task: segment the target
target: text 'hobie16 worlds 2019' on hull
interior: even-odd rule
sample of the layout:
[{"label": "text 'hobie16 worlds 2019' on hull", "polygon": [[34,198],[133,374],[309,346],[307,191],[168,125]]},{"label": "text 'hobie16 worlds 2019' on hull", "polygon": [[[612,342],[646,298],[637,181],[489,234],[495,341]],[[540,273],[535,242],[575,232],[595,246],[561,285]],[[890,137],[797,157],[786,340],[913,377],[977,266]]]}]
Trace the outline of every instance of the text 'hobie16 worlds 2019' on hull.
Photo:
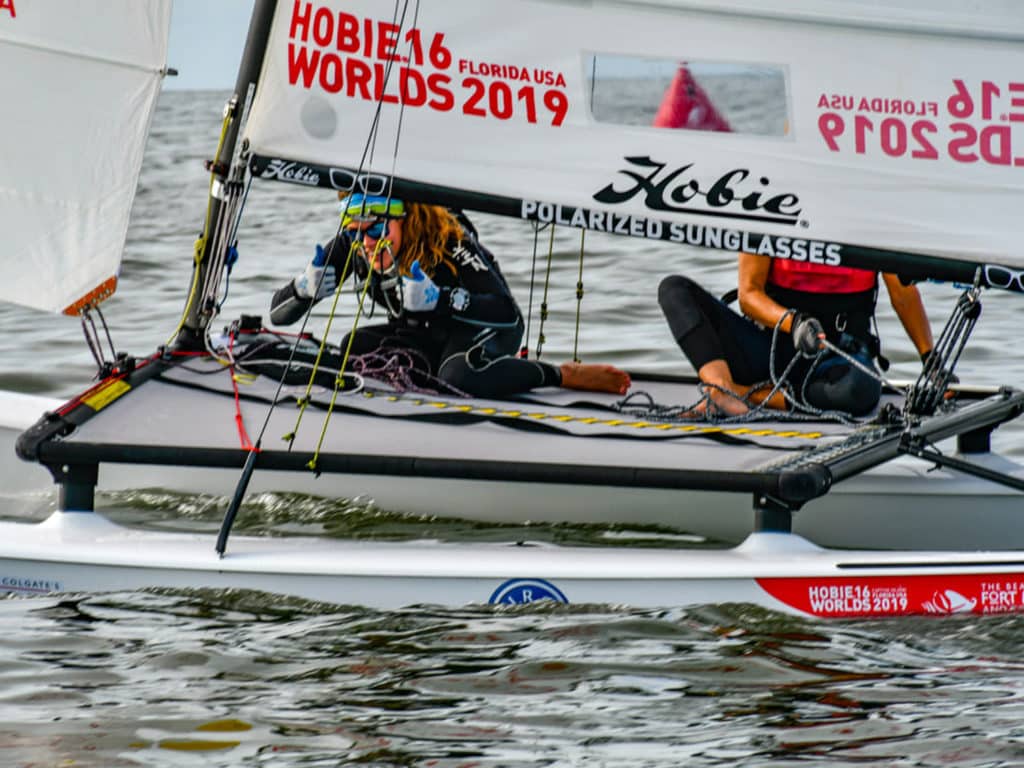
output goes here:
[{"label": "text 'hobie16 worlds 2019' on hull", "polygon": [[[0,522],[0,590],[22,595],[155,587],[247,588],[364,605],[562,602],[660,606],[737,602],[827,618],[1024,611],[1024,467],[990,449],[991,432],[1024,410],[1024,391],[956,382],[954,370],[991,291],[1024,292],[1017,228],[1024,195],[1024,8],[1008,0],[990,0],[969,12],[952,0],[927,4],[794,1],[779,9],[744,0],[626,0],[590,5],[558,0],[422,0],[385,8],[368,0],[256,1],[237,80],[211,161],[208,208],[194,253],[184,312],[166,345],[149,354],[105,357],[92,320],[115,287],[143,151],[166,66],[170,0],[95,0],[68,7],[32,2],[0,18],[0,66],[40,76],[0,85],[0,97],[22,117],[0,125],[0,167],[4,167],[0,299],[80,317],[100,369],[96,380],[65,403],[13,392],[0,393],[3,475],[11,494],[44,480],[59,486],[59,509],[41,523]],[[345,331],[286,334],[249,315],[218,323],[229,307],[226,275],[251,236],[244,204],[271,180],[306,187],[310,195],[359,194],[525,220],[537,271],[552,260],[536,251],[556,228],[580,233],[577,297],[581,296],[587,230],[640,239],[678,262],[643,264],[645,272],[684,271],[696,248],[721,250],[731,270],[739,252],[827,267],[856,267],[949,286],[948,318],[920,378],[886,384],[879,406],[866,416],[759,409],[745,418],[691,415],[670,405],[700,402],[704,391],[694,377],[635,372],[625,396],[544,387],[504,399],[401,384],[384,370],[353,369],[337,342],[362,319],[362,306],[345,316]],[[373,500],[382,507],[417,514],[446,514],[487,521],[659,525],[723,541],[723,548],[648,549],[481,542],[370,542],[334,538],[230,536],[245,495],[268,490]],[[96,491],[154,487],[223,495],[232,499],[219,534],[156,532],[117,525],[104,516]],[[715,83],[746,84],[763,97],[754,121],[709,95]],[[58,106],[37,97],[42,79],[76,86]]]}]

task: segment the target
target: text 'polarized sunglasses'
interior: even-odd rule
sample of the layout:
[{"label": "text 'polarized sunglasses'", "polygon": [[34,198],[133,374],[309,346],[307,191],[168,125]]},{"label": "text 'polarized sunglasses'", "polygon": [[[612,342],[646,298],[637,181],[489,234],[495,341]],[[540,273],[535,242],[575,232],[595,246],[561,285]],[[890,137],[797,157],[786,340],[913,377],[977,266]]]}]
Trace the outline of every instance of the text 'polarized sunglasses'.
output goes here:
[{"label": "text 'polarized sunglasses'", "polygon": [[987,285],[995,288],[1006,289],[1011,289],[1015,286],[1016,290],[1024,292],[1024,272],[1012,270],[1008,268],[998,265],[985,265],[984,270],[984,275]]}]

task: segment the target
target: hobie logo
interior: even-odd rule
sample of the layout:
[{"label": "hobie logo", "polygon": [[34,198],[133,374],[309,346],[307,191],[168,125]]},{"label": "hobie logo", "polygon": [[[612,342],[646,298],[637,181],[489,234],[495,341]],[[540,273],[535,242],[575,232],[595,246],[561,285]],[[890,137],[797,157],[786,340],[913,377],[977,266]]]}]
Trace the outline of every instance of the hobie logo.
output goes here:
[{"label": "hobie logo", "polygon": [[549,582],[542,579],[512,579],[503,583],[493,592],[488,601],[491,604],[517,605],[537,602],[543,600],[551,600],[559,603],[568,604],[569,600],[559,589]]},{"label": "hobie logo", "polygon": [[319,183],[319,174],[313,169],[305,165],[278,159],[272,159],[260,174],[260,178],[267,179],[276,179],[316,187]]},{"label": "hobie logo", "polygon": [[977,602],[976,598],[969,599],[956,591],[948,589],[934,592],[932,598],[924,602],[922,606],[926,612],[934,614],[949,614],[969,612],[973,611]]},{"label": "hobie logo", "polygon": [[788,193],[769,195],[766,189],[771,181],[763,176],[753,179],[748,169],[739,168],[731,170],[712,180],[701,180],[692,163],[672,169],[648,156],[635,156],[623,158],[634,168],[618,171],[633,181],[632,185],[619,190],[613,182],[593,195],[593,199],[605,204],[619,204],[641,195],[646,208],[656,211],[685,212],[734,219],[759,221],[791,225],[796,223],[801,212],[798,195]]}]

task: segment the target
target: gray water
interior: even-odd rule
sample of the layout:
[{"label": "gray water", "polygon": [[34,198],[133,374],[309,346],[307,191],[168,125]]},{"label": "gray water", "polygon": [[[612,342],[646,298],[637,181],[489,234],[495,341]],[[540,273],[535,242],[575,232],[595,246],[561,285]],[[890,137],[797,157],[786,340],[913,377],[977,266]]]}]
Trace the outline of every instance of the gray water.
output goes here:
[{"label": "gray water", "polygon": [[[304,602],[253,592],[148,591],[0,600],[0,766],[424,766],[703,766],[874,765],[883,766],[1024,766],[1024,666],[1020,652],[1024,617],[974,616],[827,623],[806,621],[740,605],[715,605],[691,610],[633,611],[614,606],[470,607],[453,611],[421,606],[390,612]],[[223,95],[173,92],[163,96],[148,148],[118,293],[104,308],[117,349],[143,355],[168,339],[179,318],[209,181],[201,163],[213,149]],[[582,359],[613,362],[636,370],[687,372],[653,300],[658,281],[666,272],[685,271],[718,293],[734,285],[734,260],[727,255],[587,234],[580,338],[574,339],[580,234],[560,231],[556,235],[545,358],[567,360],[577,343]],[[240,313],[265,314],[271,290],[297,271],[336,227],[333,195],[280,185],[253,188],[225,321]],[[523,534],[514,526],[479,526],[442,517],[412,518],[362,499],[325,501],[311,497],[269,494],[246,502],[238,530],[383,538],[511,539]],[[75,320],[0,307],[0,387],[65,397],[89,384],[95,368]],[[1014,297],[991,294],[960,373],[965,381],[1021,384],[1024,365],[1012,348]],[[141,525],[209,530],[218,524],[226,499],[149,491],[100,498],[118,519]],[[480,215],[473,217],[526,309],[529,304],[533,235],[524,223]],[[529,538],[572,544],[623,542],[645,546],[694,545],[682,532],[587,526],[531,526]],[[878,317],[894,377],[912,378],[919,364],[884,300]],[[949,286],[927,285],[922,288],[937,330],[957,293]],[[1018,456],[1024,449],[1020,427],[998,431],[995,446]]]}]

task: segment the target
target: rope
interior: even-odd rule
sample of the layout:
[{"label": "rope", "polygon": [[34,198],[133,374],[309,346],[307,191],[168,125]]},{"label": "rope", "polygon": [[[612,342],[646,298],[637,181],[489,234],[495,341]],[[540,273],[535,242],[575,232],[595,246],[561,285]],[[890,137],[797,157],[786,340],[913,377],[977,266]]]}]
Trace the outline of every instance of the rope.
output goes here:
[{"label": "rope", "polygon": [[[340,389],[344,386],[344,374],[361,316],[366,297],[374,273],[369,269],[360,295],[356,313],[343,356],[341,365],[335,380],[335,384],[329,406],[321,427],[321,431],[313,457],[307,464],[312,471],[316,472],[320,452]],[[340,290],[340,284],[334,295],[334,300],[317,357],[310,375],[310,380],[305,397],[302,402],[299,419],[308,404],[308,397],[326,345],[329,332],[336,311]],[[361,247],[361,242],[353,241],[349,251],[349,260],[357,247]],[[377,242],[374,255],[374,260],[385,242],[382,240]],[[294,430],[289,438],[289,446],[294,440]],[[299,422],[295,424],[297,430]]]},{"label": "rope", "polygon": [[87,308],[80,313],[82,328],[86,343],[97,365],[97,376],[102,377],[105,368],[107,364],[103,357],[101,346],[98,340],[98,332]]},{"label": "rope", "polygon": [[584,249],[585,234],[586,230],[581,228],[580,235],[580,249],[578,279],[576,286],[576,314],[573,353],[573,362],[577,363],[581,362],[578,353],[581,313],[581,306],[584,293],[583,284],[583,270],[585,247]]},{"label": "rope", "polygon": [[537,361],[541,358],[543,345],[545,343],[544,326],[548,316],[548,299],[553,256],[553,248],[555,229],[555,224],[549,223],[550,228],[549,249],[542,302],[541,304],[536,357]]},{"label": "rope", "polygon": [[[391,241],[382,239],[377,241],[358,303],[357,311],[344,353],[340,370],[335,379],[335,385],[331,400],[323,420],[321,431],[313,457],[307,464],[310,469],[316,473],[319,455],[340,390],[344,387],[344,375],[360,320],[362,316],[366,297],[374,274],[373,265],[382,263],[380,257],[384,250],[391,251]],[[392,168],[389,177],[386,197],[389,205],[393,195],[394,175],[396,167],[405,107],[404,101],[400,106],[392,155]],[[378,102],[371,131],[359,169],[361,175],[363,163],[368,152],[371,163],[376,144],[383,100],[383,88],[381,98]],[[340,287],[339,283],[321,344],[321,353],[328,339],[331,322],[336,312]],[[408,0],[405,1],[399,18],[397,1],[393,15],[399,30],[403,30],[408,8]],[[400,301],[398,308],[392,307],[388,291],[382,288],[382,292],[389,314],[399,316],[402,310]],[[363,234],[359,241],[355,241],[349,252],[349,262],[357,246],[361,250]],[[418,18],[419,4],[418,0],[414,6],[413,23],[414,28]],[[389,79],[393,61],[389,61],[385,73],[385,87]],[[406,61],[412,61],[412,40],[410,39]],[[321,355],[318,356],[310,381],[312,383]],[[339,235],[343,224],[343,219],[339,224]],[[363,204],[365,211],[366,201],[365,196]],[[295,439],[293,434],[290,442]],[[381,270],[383,281],[383,266]]]},{"label": "rope", "polygon": [[533,249],[531,268],[529,298],[526,329],[523,346],[520,350],[519,356],[522,358],[528,358],[528,348],[531,330],[536,271],[538,253],[539,233],[546,224],[542,226],[539,221],[534,221],[533,226],[534,230]]},{"label": "rope", "polygon": [[[334,293],[331,307],[315,360],[312,366],[304,395],[299,400],[299,410],[293,430],[282,437],[289,445],[290,450],[304,414],[327,343],[327,339],[335,317],[341,290],[340,282]],[[307,321],[311,314],[307,311],[305,318],[291,350],[285,372],[291,367],[299,344],[303,338]],[[353,256],[360,244],[356,241],[351,241],[342,274],[347,275],[352,263]],[[359,315],[362,311],[363,302],[366,292],[366,286],[364,286],[363,294],[360,298],[356,317],[351,336],[353,336],[359,321]],[[343,380],[344,361],[335,380]],[[332,252],[338,241],[336,237],[332,242]],[[368,286],[372,272],[368,273],[366,284]],[[314,292],[319,293],[320,285],[319,281]],[[330,252],[327,257],[329,262],[331,257]],[[284,374],[280,383],[284,383]]]},{"label": "rope", "polygon": [[[237,374],[232,365],[231,376],[232,386],[235,405],[235,419],[242,449],[248,451],[258,450],[252,443],[246,430],[243,417],[241,412],[240,397]],[[230,338],[229,347],[229,353],[234,344],[235,336],[233,333]]]},{"label": "rope", "polygon": [[963,292],[958,299],[944,328],[918,378],[910,388],[904,407],[904,415],[931,415],[944,401],[947,387],[953,379],[955,368],[978,319],[981,313],[980,292],[980,269],[975,275],[975,284]]},{"label": "rope", "polygon": [[[299,400],[300,408],[294,429],[281,438],[289,442],[289,449],[294,441],[295,435],[301,423],[309,395],[312,389],[333,320],[336,314],[342,283],[349,273],[357,241],[353,241],[350,246],[334,297],[319,351],[310,375],[305,396]],[[368,158],[372,159],[380,123],[384,96],[393,66],[393,61],[389,60],[385,69],[384,82],[358,166],[356,176],[360,179]],[[285,374],[293,362],[299,342],[303,337],[312,314],[312,301],[304,316],[295,342],[292,347],[284,372],[278,383],[276,402],[283,387]],[[349,349],[363,311],[364,300],[372,273],[372,269],[368,272],[367,279],[360,297],[355,320],[350,336]],[[332,245],[332,250],[327,255],[327,263],[331,261],[333,250],[340,238],[344,222],[340,218]],[[336,378],[335,397],[336,399],[338,386],[344,386],[344,362]],[[260,432],[260,441],[269,423],[273,410],[273,405],[268,411]],[[321,433],[321,444],[325,434],[330,415],[328,410]],[[408,5],[407,1],[403,7],[399,29],[403,27]],[[318,294],[326,272],[323,272],[316,286],[314,295]],[[317,452],[309,467],[316,472],[316,462],[319,449],[319,444]],[[393,21],[397,20],[399,6],[396,0],[393,15]],[[390,202],[392,187],[388,187],[388,198]],[[385,241],[378,241],[378,248],[382,245]],[[404,104],[400,108],[400,116],[404,109]],[[410,40],[410,55],[412,44]],[[412,60],[411,54],[407,60]],[[346,361],[348,354],[346,350]],[[332,398],[332,409],[334,403]]]},{"label": "rope", "polygon": [[[806,389],[818,364],[829,351],[836,354],[885,385],[896,388],[876,371],[870,369],[845,351],[825,339],[821,340],[824,347],[818,351],[799,387],[799,397],[794,396],[787,382],[790,373],[801,357],[800,353],[793,356],[781,374],[776,375],[777,346],[782,324],[795,310],[789,309],[781,316],[774,327],[769,356],[770,379],[753,385],[745,396],[718,385],[702,382],[698,386],[702,395],[695,403],[685,406],[657,404],[649,393],[642,391],[632,393],[614,406],[617,410],[647,419],[671,422],[693,420],[696,410],[702,406],[705,419],[712,423],[738,423],[767,420],[788,422],[807,421],[832,421],[852,426],[868,423],[870,419],[858,419],[843,411],[815,408],[806,401]],[[749,409],[745,413],[734,415],[723,414],[710,398],[713,389],[732,397]],[[786,411],[768,408],[769,401],[780,392],[792,410]],[[769,393],[758,403],[754,403],[751,398],[770,386]],[[633,399],[647,400],[637,405]]]},{"label": "rope", "polygon": [[[118,357],[110,332],[104,316],[98,304],[91,304],[84,307],[80,312],[80,318],[84,337],[87,345],[97,365],[97,378],[104,378],[111,374]],[[99,317],[105,338],[111,354],[111,362],[106,361],[103,351],[100,334],[92,315],[94,311]]]}]

